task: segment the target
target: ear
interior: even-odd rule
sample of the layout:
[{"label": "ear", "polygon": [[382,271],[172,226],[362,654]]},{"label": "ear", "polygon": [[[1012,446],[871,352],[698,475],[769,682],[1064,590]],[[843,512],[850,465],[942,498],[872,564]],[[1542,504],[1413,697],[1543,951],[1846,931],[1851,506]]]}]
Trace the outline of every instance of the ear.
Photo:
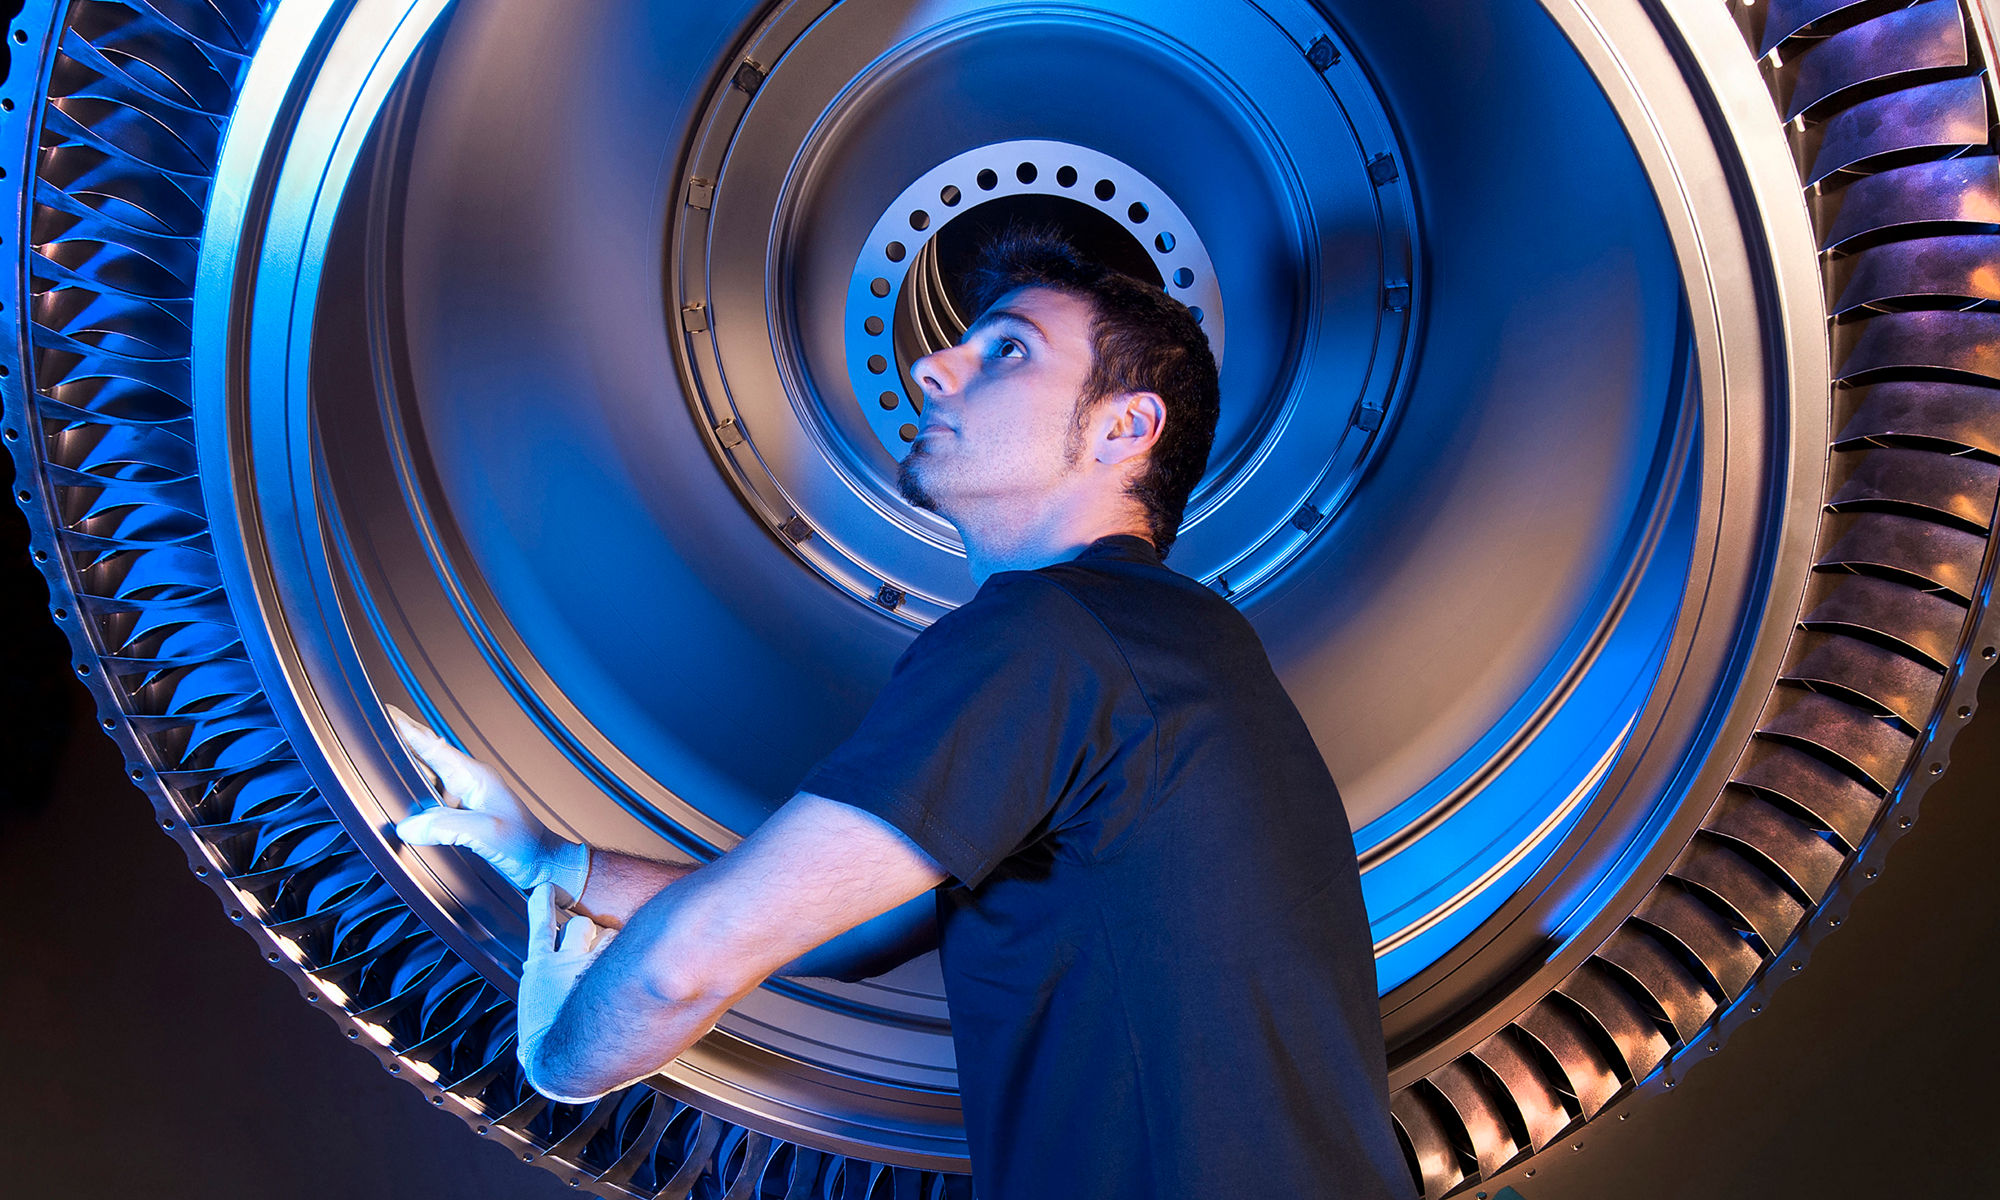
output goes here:
[{"label": "ear", "polygon": [[1096,450],[1096,461],[1109,465],[1118,465],[1132,460],[1150,451],[1157,442],[1163,429],[1166,417],[1164,403],[1155,392],[1132,392],[1115,396],[1107,406],[1109,422],[1103,426]]}]

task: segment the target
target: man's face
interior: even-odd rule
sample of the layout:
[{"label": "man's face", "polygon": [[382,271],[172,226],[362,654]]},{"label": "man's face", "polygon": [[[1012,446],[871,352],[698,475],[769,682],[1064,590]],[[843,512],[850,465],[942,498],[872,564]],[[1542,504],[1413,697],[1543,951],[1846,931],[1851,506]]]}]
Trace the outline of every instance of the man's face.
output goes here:
[{"label": "man's face", "polygon": [[1089,301],[1049,288],[1026,287],[1002,296],[976,321],[959,344],[917,360],[910,371],[926,395],[918,435],[898,474],[899,489],[912,503],[954,520],[1010,508],[1031,509],[1075,480],[1083,448],[1074,410],[1094,360],[1090,331],[1094,310]]}]

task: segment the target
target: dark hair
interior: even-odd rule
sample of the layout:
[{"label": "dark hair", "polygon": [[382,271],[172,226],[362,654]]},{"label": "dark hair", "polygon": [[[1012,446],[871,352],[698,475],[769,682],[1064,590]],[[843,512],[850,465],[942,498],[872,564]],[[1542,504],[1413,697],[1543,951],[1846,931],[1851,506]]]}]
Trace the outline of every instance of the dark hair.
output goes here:
[{"label": "dark hair", "polygon": [[1077,402],[1076,420],[1079,430],[1098,400],[1127,391],[1159,394],[1167,413],[1159,439],[1127,491],[1146,511],[1151,539],[1163,559],[1176,538],[1188,498],[1205,471],[1219,414],[1219,374],[1207,337],[1189,309],[1152,284],[1086,258],[1064,236],[1047,229],[1013,227],[985,242],[960,287],[966,312],[979,315],[1006,294],[1023,287],[1049,287],[1090,301],[1094,310],[1091,332],[1094,362]]}]

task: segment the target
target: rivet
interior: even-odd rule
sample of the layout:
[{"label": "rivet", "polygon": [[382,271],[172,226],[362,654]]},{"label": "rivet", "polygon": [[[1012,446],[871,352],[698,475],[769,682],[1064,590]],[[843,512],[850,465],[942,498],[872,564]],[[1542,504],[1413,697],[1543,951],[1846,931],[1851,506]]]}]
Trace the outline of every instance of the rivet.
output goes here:
[{"label": "rivet", "polygon": [[400,1074],[400,1063],[392,1061],[388,1064],[387,1069],[389,1073]]},{"label": "rivet", "polygon": [[435,1095],[431,1097],[431,1102],[435,1105],[442,1105],[443,1099],[441,1095]]},{"label": "rivet", "polygon": [[315,992],[306,992],[305,997],[308,1003],[317,1003],[319,998],[318,994]]},{"label": "rivet", "polygon": [[352,1028],[346,1029],[346,1036],[352,1039],[358,1037],[358,1030]]},{"label": "rivet", "polygon": [[232,909],[229,914],[230,919],[238,921],[243,920],[244,913],[239,909]]},{"label": "rivet", "polygon": [[1898,820],[1899,827],[1907,829],[1913,824],[1913,820],[1909,815],[1904,815]]},{"label": "rivet", "polygon": [[1943,763],[1932,763],[1928,769],[1930,774],[1934,776],[1941,775],[1944,769]]},{"label": "rivet", "polygon": [[175,826],[175,822],[171,818],[165,819],[160,822],[162,830],[172,830]]},{"label": "rivet", "polygon": [[488,1126],[484,1125],[477,1126],[475,1131],[478,1135],[485,1136],[488,1132]]},{"label": "rivet", "polygon": [[280,957],[276,952],[267,952],[267,960],[274,963],[278,962]]}]

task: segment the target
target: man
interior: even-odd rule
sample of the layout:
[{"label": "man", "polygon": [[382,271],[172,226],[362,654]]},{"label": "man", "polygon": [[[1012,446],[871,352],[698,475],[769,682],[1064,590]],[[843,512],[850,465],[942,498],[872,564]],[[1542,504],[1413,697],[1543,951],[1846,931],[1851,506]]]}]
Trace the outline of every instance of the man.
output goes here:
[{"label": "man", "polygon": [[[1349,825],[1322,759],[1248,623],[1225,600],[1161,565],[1210,450],[1218,405],[1216,365],[1193,315],[1156,288],[1094,266],[1048,235],[1010,235],[989,248],[969,287],[978,317],[961,343],[913,364],[927,403],[900,481],[906,496],[959,528],[979,593],[915,639],[857,732],[809,774],[792,800],[730,853],[697,870],[569,846],[548,834],[480,767],[405,719],[404,734],[473,811],[427,810],[398,827],[406,841],[469,844],[533,894],[532,942],[522,984],[520,1056],[532,1085],[555,1098],[588,1099],[656,1072],[773,972],[849,969],[869,952],[850,931],[933,888],[976,1193],[984,1200],[1063,1197],[1408,1196],[1411,1179],[1391,1126],[1373,961]],[[580,912],[556,933],[558,887]]]}]

